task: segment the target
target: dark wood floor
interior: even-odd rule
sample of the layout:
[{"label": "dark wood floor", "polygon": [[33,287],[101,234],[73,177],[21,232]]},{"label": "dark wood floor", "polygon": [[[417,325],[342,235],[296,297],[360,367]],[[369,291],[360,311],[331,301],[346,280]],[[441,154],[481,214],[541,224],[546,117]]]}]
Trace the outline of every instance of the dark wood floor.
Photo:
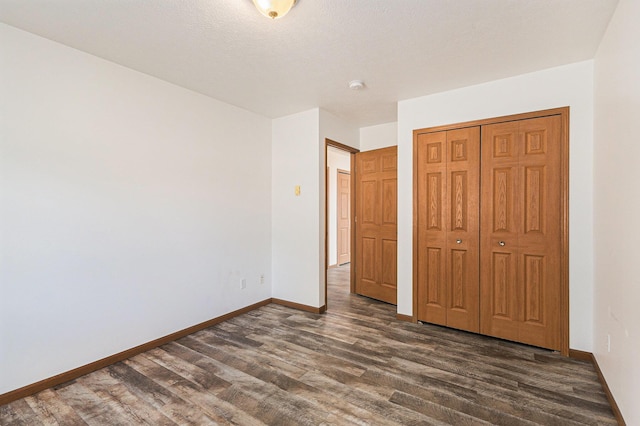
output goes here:
[{"label": "dark wood floor", "polygon": [[439,327],[396,321],[394,306],[348,294],[348,266],[330,270],[329,311],[323,315],[311,314],[272,304],[80,378],[74,381],[0,407],[0,424],[124,425],[135,424],[166,425],[184,424],[293,425],[427,425],[431,424],[572,425],[617,424],[591,364],[562,357],[548,351]]}]

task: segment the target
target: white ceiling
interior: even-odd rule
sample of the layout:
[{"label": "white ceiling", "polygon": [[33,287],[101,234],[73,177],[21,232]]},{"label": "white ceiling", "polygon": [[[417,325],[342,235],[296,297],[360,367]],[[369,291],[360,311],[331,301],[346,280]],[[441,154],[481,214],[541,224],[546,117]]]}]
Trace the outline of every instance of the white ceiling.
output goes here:
[{"label": "white ceiling", "polygon": [[[0,0],[0,21],[257,113],[274,118],[319,106],[360,126],[396,121],[396,101],[593,58],[618,0],[303,0],[283,19],[272,21],[261,15],[249,0]],[[350,91],[347,86],[351,79],[364,79],[368,88],[362,91]]]}]

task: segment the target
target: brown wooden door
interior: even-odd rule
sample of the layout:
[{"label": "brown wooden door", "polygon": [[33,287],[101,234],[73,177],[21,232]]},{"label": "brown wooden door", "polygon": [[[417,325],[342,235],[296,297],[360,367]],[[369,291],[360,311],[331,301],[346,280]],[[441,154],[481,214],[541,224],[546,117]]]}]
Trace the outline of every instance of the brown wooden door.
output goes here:
[{"label": "brown wooden door", "polygon": [[480,127],[421,134],[417,137],[416,155],[417,191],[417,225],[418,229],[417,254],[418,263],[417,267],[418,297],[417,315],[419,320],[475,332],[479,332],[479,191]]},{"label": "brown wooden door", "polygon": [[390,147],[356,154],[356,204],[355,208],[356,222],[356,293],[393,304],[397,304],[397,147]]},{"label": "brown wooden door", "polygon": [[342,170],[338,170],[337,175],[337,264],[340,265],[350,262],[351,252],[351,208],[350,204],[351,196],[351,178],[350,173]]},{"label": "brown wooden door", "polygon": [[561,234],[563,227],[561,211],[561,136],[562,122],[560,116],[538,118],[483,126],[482,131],[481,294],[481,333],[562,351],[561,320]]}]

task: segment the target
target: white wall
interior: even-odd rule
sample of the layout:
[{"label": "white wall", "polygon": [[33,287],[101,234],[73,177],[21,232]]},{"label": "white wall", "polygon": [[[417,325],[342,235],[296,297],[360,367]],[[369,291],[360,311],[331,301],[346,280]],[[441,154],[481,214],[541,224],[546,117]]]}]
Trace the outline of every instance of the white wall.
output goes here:
[{"label": "white wall", "polygon": [[[640,227],[637,222],[640,217],[640,168],[638,164],[640,153],[637,125],[640,117],[640,49],[638,49],[640,12],[640,3],[632,0],[621,0],[595,57],[595,187],[595,317],[594,352],[599,365],[628,425],[640,425],[640,406],[637,401],[640,391],[640,285]],[[611,351],[607,351],[607,334],[611,340]]]},{"label": "white wall", "polygon": [[392,122],[383,124],[365,127],[360,128],[360,151],[368,151],[397,145],[398,137],[398,122]]},{"label": "white wall", "polygon": [[[273,297],[314,307],[322,307],[325,303],[324,281],[325,271],[325,137],[356,148],[358,141],[358,128],[321,109],[313,109],[273,120],[272,143],[272,193],[273,216],[272,237],[273,278]],[[301,185],[301,196],[294,196],[295,185]]]},{"label": "white wall", "polygon": [[327,164],[329,181],[328,194],[328,206],[327,210],[329,214],[328,222],[329,226],[328,235],[328,253],[329,257],[328,264],[330,266],[337,265],[337,202],[338,198],[337,177],[338,170],[350,171],[350,165],[351,158],[348,152],[332,147],[328,147],[327,152]]},{"label": "white wall", "polygon": [[[320,257],[318,225],[320,221],[320,210],[318,191],[320,186],[318,168],[320,163],[318,143],[319,127],[319,109],[313,109],[308,111],[273,120],[272,134],[272,249],[273,297],[315,307],[321,306],[320,296],[318,290],[321,282],[318,261]],[[302,186],[300,196],[295,196],[294,189],[296,185]]]},{"label": "white wall", "polygon": [[413,150],[412,131],[417,129],[558,107],[570,106],[570,327],[570,348],[592,351],[593,263],[592,171],[593,155],[593,60],[565,66],[400,102],[398,106],[398,183],[399,187],[398,204],[398,313],[412,315],[412,154]]},{"label": "white wall", "polygon": [[[342,119],[325,110],[320,109],[320,141],[319,139],[322,157],[324,159],[324,153],[325,139],[329,139],[354,148],[359,149],[359,128],[351,122]],[[324,171],[322,171],[322,175],[324,176]]]},{"label": "white wall", "polygon": [[[0,23],[0,257],[0,394],[85,364],[270,297],[271,257],[271,120],[10,27]],[[247,278],[247,289],[241,290],[240,278]],[[267,283],[260,285],[260,273],[264,273]]]}]

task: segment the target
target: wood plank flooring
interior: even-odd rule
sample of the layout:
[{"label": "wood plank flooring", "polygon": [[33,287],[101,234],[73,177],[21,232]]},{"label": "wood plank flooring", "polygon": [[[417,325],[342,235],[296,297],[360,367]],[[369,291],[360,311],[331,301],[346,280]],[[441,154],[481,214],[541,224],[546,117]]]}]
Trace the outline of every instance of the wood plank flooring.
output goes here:
[{"label": "wood plank flooring", "polygon": [[329,270],[329,309],[325,315],[311,314],[272,304],[54,388],[0,407],[0,425],[133,425],[199,425],[222,424],[253,425],[480,425],[616,425],[615,419],[592,366],[548,351],[439,327],[396,321],[394,306],[348,293],[348,266]]}]

